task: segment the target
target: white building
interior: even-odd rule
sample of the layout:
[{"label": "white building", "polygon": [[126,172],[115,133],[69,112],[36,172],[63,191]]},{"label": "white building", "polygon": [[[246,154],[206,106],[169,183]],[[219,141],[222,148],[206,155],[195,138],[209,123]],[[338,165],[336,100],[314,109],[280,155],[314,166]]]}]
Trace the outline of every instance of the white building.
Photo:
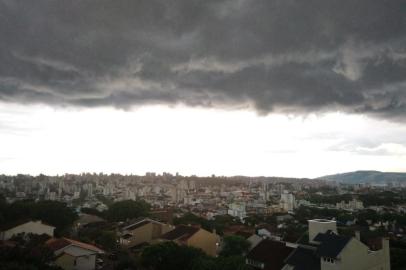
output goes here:
[{"label": "white building", "polygon": [[15,235],[22,234],[33,234],[40,235],[44,234],[48,235],[52,237],[54,236],[54,231],[55,227],[42,223],[42,221],[28,221],[23,223],[15,224],[3,225],[0,232],[0,240],[7,240],[11,238]]},{"label": "white building", "polygon": [[352,210],[360,210],[364,209],[364,206],[362,201],[359,201],[355,199],[353,199],[347,203],[344,201],[342,201],[338,203],[336,203],[336,207],[337,209]]},{"label": "white building", "polygon": [[231,203],[233,204],[229,204],[228,214],[234,217],[238,217],[242,222],[247,216],[246,209],[246,207],[245,203]]},{"label": "white building", "polygon": [[284,191],[281,195],[280,203],[280,207],[285,211],[289,212],[294,210],[296,207],[296,202],[295,197],[293,194],[289,193],[286,191]]}]

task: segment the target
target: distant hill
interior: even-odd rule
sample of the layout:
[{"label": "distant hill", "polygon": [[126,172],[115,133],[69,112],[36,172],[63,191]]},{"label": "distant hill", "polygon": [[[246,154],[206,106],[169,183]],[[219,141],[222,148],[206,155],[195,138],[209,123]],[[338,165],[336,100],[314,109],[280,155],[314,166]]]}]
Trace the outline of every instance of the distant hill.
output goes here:
[{"label": "distant hill", "polygon": [[339,174],[330,175],[317,178],[318,179],[322,179],[330,181],[335,181],[343,183],[353,184],[366,183],[377,184],[381,184],[393,182],[406,182],[406,173],[394,173],[390,172],[370,171],[354,171],[356,172],[351,172]]}]

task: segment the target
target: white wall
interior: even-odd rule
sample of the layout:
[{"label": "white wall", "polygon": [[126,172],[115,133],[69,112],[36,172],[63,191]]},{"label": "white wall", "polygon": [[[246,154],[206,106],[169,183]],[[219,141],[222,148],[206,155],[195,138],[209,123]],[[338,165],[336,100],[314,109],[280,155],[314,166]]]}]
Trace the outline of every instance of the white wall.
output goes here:
[{"label": "white wall", "polygon": [[331,220],[320,220],[316,219],[314,220],[310,220],[308,221],[309,227],[309,242],[312,242],[315,237],[320,233],[324,233],[328,230],[330,230],[336,233],[337,233],[337,229],[336,222]]},{"label": "white wall", "polygon": [[94,270],[95,268],[96,260],[96,256],[94,253],[93,255],[87,256],[78,257],[76,260],[76,265],[75,269],[80,270]]}]

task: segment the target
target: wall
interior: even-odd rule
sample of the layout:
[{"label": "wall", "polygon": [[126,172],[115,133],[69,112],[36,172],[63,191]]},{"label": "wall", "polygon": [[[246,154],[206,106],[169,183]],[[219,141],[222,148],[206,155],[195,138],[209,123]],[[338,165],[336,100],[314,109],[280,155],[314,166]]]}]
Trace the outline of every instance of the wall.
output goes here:
[{"label": "wall", "polygon": [[149,223],[137,228],[131,231],[130,231],[133,235],[133,236],[130,240],[130,246],[134,246],[140,244],[144,242],[148,242],[152,240],[152,233],[153,227],[152,223]]},{"label": "wall", "polygon": [[368,247],[361,242],[354,238],[353,238],[342,251],[339,256],[340,260],[333,264],[328,262],[324,262],[322,258],[321,263],[321,270],[362,270],[390,270],[389,253],[389,247],[388,245],[381,250],[373,252],[368,252]]},{"label": "wall", "polygon": [[310,220],[308,221],[309,227],[309,242],[313,242],[312,241],[318,233],[324,233],[328,230],[330,230],[336,233],[337,233],[336,221],[324,220]]},{"label": "wall", "polygon": [[73,256],[66,254],[64,254],[55,260],[55,264],[65,270],[74,270],[74,262],[75,258]]},{"label": "wall", "polygon": [[133,235],[134,236],[128,240],[130,240],[128,245],[130,246],[134,246],[140,244],[144,242],[151,242],[151,240],[159,238],[161,235],[173,229],[173,227],[169,225],[152,222],[149,223],[144,225],[131,231],[130,231]]},{"label": "wall", "polygon": [[94,253],[93,255],[78,257],[76,260],[76,265],[75,270],[91,270],[95,269],[96,261],[96,256]]},{"label": "wall", "polygon": [[218,235],[209,232],[203,229],[200,229],[200,230],[187,240],[187,245],[193,247],[200,248],[207,254],[211,256],[216,256],[217,254],[217,247],[216,243],[219,243],[219,239]]},{"label": "wall", "polygon": [[[62,253],[65,252],[69,254],[75,258],[76,260],[76,264],[77,265],[72,268],[68,268],[70,267],[65,268],[60,266],[66,270],[74,269],[75,270],[91,270],[95,269],[96,259],[96,253],[93,251],[76,246],[72,245],[66,247],[56,251],[55,254],[57,256]],[[59,258],[65,257],[67,255],[63,255]]]}]

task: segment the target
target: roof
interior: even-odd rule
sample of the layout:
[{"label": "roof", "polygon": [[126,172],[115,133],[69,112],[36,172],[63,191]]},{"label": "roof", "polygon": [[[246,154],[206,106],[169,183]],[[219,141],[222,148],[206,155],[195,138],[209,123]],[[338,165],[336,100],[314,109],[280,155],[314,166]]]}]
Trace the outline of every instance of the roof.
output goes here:
[{"label": "roof", "polygon": [[152,223],[148,220],[144,220],[144,221],[139,222],[128,226],[123,229],[125,230],[134,230],[147,224]]},{"label": "roof", "polygon": [[150,223],[165,225],[167,224],[148,218],[139,218],[134,221],[129,225],[126,226],[121,229],[126,230],[133,230],[143,226]]},{"label": "roof", "polygon": [[5,223],[0,225],[0,231],[6,231],[15,227],[26,223],[32,220],[28,219],[21,219],[19,220]]},{"label": "roof", "polygon": [[105,221],[104,219],[95,215],[88,214],[84,213],[82,213],[76,221],[77,224],[85,225],[87,224],[99,222]]},{"label": "roof", "polygon": [[65,247],[70,245],[71,243],[65,239],[63,238],[58,239],[56,238],[50,238],[46,243],[46,244],[52,251],[56,251],[61,249]]},{"label": "roof", "polygon": [[51,250],[56,251],[71,245],[85,249],[93,251],[99,253],[104,253],[104,251],[97,247],[93,245],[75,240],[67,238],[58,238],[60,239],[54,238],[52,238],[46,242],[46,244]]},{"label": "roof", "polygon": [[121,236],[123,237],[120,238],[127,239],[128,239],[132,237],[133,235],[128,233]]},{"label": "roof", "polygon": [[316,251],[311,249],[300,247],[299,247],[293,251],[286,260],[285,262],[290,265],[294,267],[293,270],[317,270],[321,269],[320,266],[320,258],[316,255]]},{"label": "roof", "polygon": [[29,222],[41,222],[42,225],[47,226],[54,228],[56,228],[53,226],[45,223],[40,220],[24,219],[20,219],[18,220],[6,223],[0,225],[0,231],[6,231],[11,229]]},{"label": "roof", "polygon": [[183,239],[181,240],[186,240],[200,230],[200,228],[194,227],[193,226],[179,225],[173,230],[166,233],[161,236],[162,239],[171,240],[175,240],[181,238]]},{"label": "roof", "polygon": [[247,258],[255,261],[260,262],[265,264],[264,270],[280,270],[285,265],[284,261],[294,249],[291,247],[287,247],[285,243],[268,239],[264,239],[255,247],[248,253]]},{"label": "roof", "polygon": [[251,233],[246,231],[237,231],[234,235],[242,237],[246,239],[247,239],[254,234]]},{"label": "roof", "polygon": [[318,256],[322,257],[337,258],[337,257],[352,238],[353,237],[337,235],[334,232],[328,231],[325,233],[320,233],[315,236],[314,241],[320,242],[320,245],[319,245],[317,250]]}]

